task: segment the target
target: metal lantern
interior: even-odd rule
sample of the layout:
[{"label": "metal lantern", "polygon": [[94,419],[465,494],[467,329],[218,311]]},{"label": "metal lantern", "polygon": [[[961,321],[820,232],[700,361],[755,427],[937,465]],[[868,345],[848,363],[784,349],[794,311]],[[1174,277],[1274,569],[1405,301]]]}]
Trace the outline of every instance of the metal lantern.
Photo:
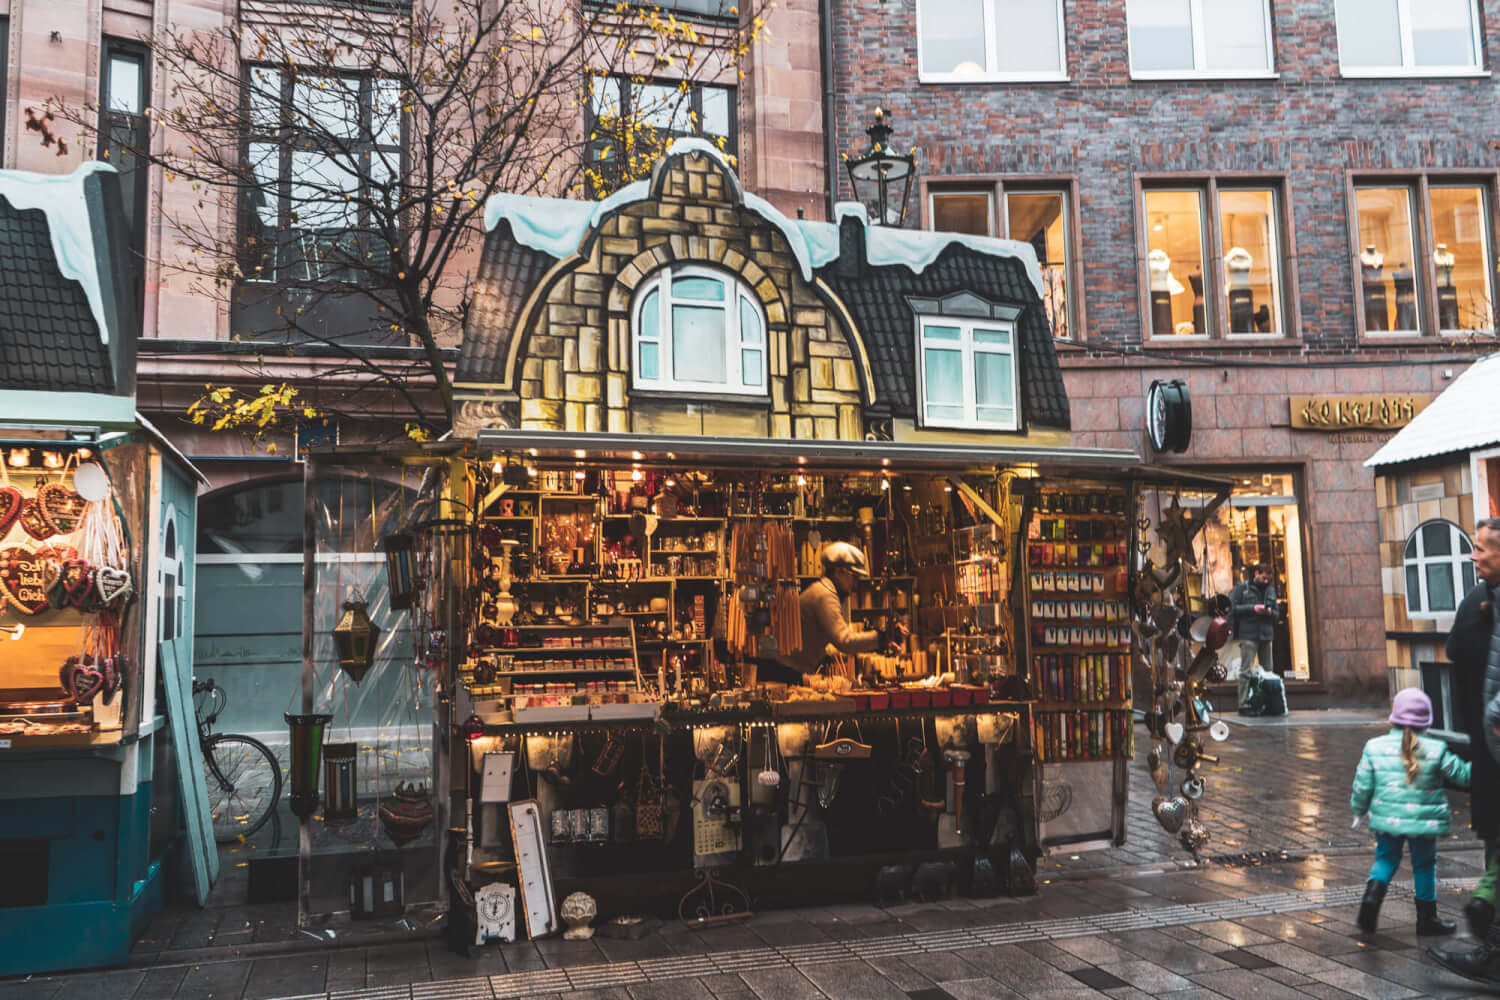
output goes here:
[{"label": "metal lantern", "polygon": [[331,823],[346,822],[358,818],[357,783],[357,743],[347,742],[326,745],[323,749],[326,793],[324,820]]},{"label": "metal lantern", "polygon": [[408,533],[395,533],[381,538],[381,547],[385,554],[389,588],[389,605],[392,610],[405,610],[411,608],[415,594],[415,538]]},{"label": "metal lantern", "polygon": [[909,154],[901,154],[892,149],[890,143],[891,128],[887,114],[877,106],[874,121],[866,130],[871,148],[852,159],[845,154],[845,165],[856,196],[866,207],[872,224],[900,227],[903,223],[915,174],[915,147]]},{"label": "metal lantern", "polygon": [[289,728],[290,746],[290,807],[299,820],[306,821],[316,811],[319,799],[318,788],[320,761],[324,731],[332,716],[328,714],[288,714],[283,715]]},{"label": "metal lantern", "polygon": [[348,600],[343,605],[343,616],[333,630],[333,637],[339,660],[339,666],[351,676],[355,683],[359,684],[373,663],[375,649],[381,630],[372,621],[367,613],[367,603],[362,600]]}]

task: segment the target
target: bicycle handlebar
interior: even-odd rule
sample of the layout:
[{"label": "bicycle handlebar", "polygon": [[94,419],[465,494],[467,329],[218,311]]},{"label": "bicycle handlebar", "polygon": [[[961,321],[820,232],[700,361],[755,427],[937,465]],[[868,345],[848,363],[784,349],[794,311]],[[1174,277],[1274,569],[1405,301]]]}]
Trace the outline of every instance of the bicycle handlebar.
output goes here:
[{"label": "bicycle handlebar", "polygon": [[201,682],[194,679],[191,690],[192,694],[207,693],[215,691],[216,687],[215,681],[212,678]]}]

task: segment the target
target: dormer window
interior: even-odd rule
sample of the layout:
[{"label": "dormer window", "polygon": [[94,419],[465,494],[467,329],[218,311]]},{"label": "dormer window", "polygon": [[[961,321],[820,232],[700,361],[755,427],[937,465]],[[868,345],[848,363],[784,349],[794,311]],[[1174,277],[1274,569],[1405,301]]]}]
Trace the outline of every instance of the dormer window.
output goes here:
[{"label": "dormer window", "polygon": [[959,292],[940,299],[908,298],[917,318],[917,361],[920,415],[923,426],[967,429],[1013,431],[1021,427],[1016,358],[1017,319],[1021,311],[1013,306],[991,303],[971,293]]},{"label": "dormer window", "polygon": [[759,303],[749,288],[725,273],[698,266],[678,265],[665,267],[640,286],[633,311],[632,338],[634,365],[633,386],[638,389],[680,392],[762,395],[766,393],[766,327]]}]

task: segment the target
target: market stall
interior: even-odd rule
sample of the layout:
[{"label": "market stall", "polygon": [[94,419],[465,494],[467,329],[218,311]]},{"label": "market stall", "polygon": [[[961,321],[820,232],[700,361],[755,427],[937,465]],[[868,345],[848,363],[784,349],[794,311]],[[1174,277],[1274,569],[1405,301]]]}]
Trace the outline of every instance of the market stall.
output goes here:
[{"label": "market stall", "polygon": [[[1145,623],[1197,612],[1180,574],[1140,587],[1155,529],[1142,521],[1142,499],[1223,491],[1222,482],[1142,467],[1135,453],[1071,447],[1069,402],[1046,321],[1035,251],[1023,243],[871,226],[855,205],[829,223],[789,219],[743,190],[721,153],[701,142],[679,140],[645,180],[598,204],[501,195],[485,207],[489,230],[454,384],[461,406],[453,439],[429,445],[315,450],[306,464],[309,532],[304,681],[295,718],[348,729],[359,758],[321,771],[335,816],[347,816],[346,790],[360,790],[344,834],[317,812],[319,767],[296,768],[309,808],[303,827],[303,916],[308,922],[449,911],[455,943],[548,934],[574,921],[630,936],[660,917],[707,925],[761,907],[849,898],[903,899],[1034,891],[1036,859],[1052,846],[1080,850],[1121,841],[1135,708],[1149,707],[1196,742],[1208,721],[1179,707],[1199,682],[1177,674],[1193,638],[1167,652],[1144,641]],[[361,735],[351,723],[375,683],[399,694],[376,699],[382,721]],[[1157,567],[1202,525],[1179,520]]]},{"label": "market stall", "polygon": [[4,905],[0,905],[0,976],[125,963],[132,941],[162,904],[173,848],[188,855],[194,893],[202,903],[218,870],[190,695],[193,545],[199,472],[134,412],[133,360],[138,321],[119,262],[125,252],[117,182],[111,169],[91,164],[66,177],[0,173],[0,270],[24,280],[3,284],[0,395],[0,850]]}]

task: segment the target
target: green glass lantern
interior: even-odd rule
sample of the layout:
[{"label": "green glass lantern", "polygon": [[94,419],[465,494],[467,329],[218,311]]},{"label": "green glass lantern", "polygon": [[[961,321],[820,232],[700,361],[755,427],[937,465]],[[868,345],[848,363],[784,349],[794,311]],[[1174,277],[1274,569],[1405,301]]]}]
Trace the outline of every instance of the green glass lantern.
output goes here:
[{"label": "green glass lantern", "polygon": [[343,616],[333,630],[333,638],[338,656],[339,665],[358,685],[372,665],[376,646],[381,630],[370,618],[367,612],[367,603],[362,600],[348,600],[343,605]]},{"label": "green glass lantern", "polygon": [[284,718],[289,727],[290,747],[290,805],[293,812],[302,822],[312,816],[318,807],[320,761],[325,728],[332,718],[329,714],[288,714]]}]

